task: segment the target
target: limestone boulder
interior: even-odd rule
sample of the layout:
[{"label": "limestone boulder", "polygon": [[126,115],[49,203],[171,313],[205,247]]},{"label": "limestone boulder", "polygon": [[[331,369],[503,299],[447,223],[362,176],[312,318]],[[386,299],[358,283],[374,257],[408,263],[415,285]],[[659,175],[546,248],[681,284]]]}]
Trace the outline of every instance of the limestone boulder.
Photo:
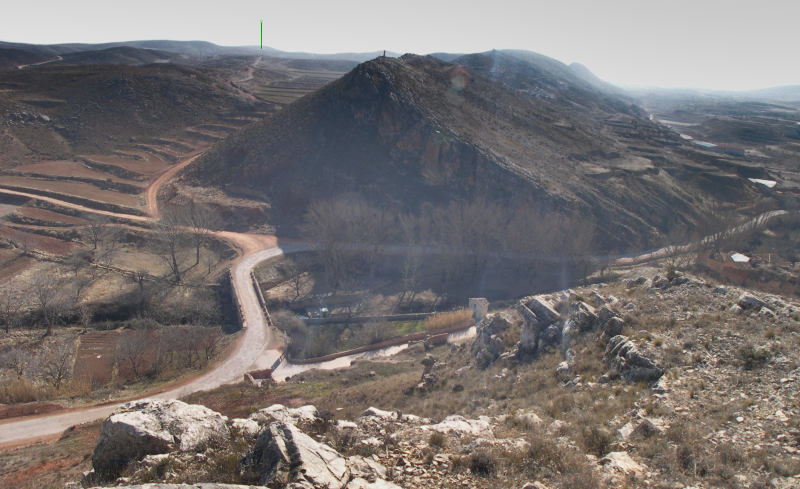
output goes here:
[{"label": "limestone boulder", "polygon": [[218,413],[203,406],[189,404],[175,400],[141,400],[124,404],[103,422],[99,439],[92,456],[92,464],[96,473],[102,478],[114,478],[129,462],[142,459],[145,455],[167,453],[176,450],[186,452],[199,452],[214,443],[228,438],[230,434],[226,423],[227,419]]},{"label": "limestone boulder", "polygon": [[511,315],[507,313],[498,313],[487,316],[477,326],[476,336],[471,349],[475,364],[480,368],[484,368],[498,359],[503,352],[512,345],[506,345],[503,339],[504,334],[514,326],[515,322]]},{"label": "limestone boulder", "polygon": [[623,330],[625,321],[615,315],[604,322],[601,328],[604,334],[608,339],[621,334]]},{"label": "limestone boulder", "polygon": [[646,472],[646,467],[633,460],[627,452],[621,451],[609,453],[599,460],[599,464],[603,467],[606,472],[613,474],[622,475],[631,478],[641,478]]},{"label": "limestone boulder", "polygon": [[276,421],[293,424],[304,429],[310,427],[319,420],[319,413],[315,406],[311,405],[307,405],[296,408],[289,408],[281,404],[275,404],[265,408],[261,409],[251,414],[247,419],[254,421],[262,427]]},{"label": "limestone boulder", "polygon": [[580,331],[584,332],[594,329],[599,323],[599,319],[594,308],[590,305],[582,301],[575,301],[570,303],[569,308],[569,315]]},{"label": "limestone boulder", "polygon": [[556,311],[554,303],[541,296],[533,296],[523,299],[521,302],[539,318],[539,321],[548,324],[552,323],[560,318],[560,314]]},{"label": "limestone boulder", "polygon": [[642,381],[653,382],[658,380],[663,374],[663,369],[659,368],[652,359],[647,356],[631,341],[626,337],[622,335],[618,335],[611,338],[606,347],[605,354],[605,358],[612,368],[612,372],[625,380],[632,382]]},{"label": "limestone boulder", "polygon": [[540,337],[542,332],[549,326],[555,322],[560,318],[560,314],[556,311],[555,306],[551,301],[539,296],[531,296],[523,299],[516,305],[516,309],[519,311],[523,318],[523,323],[521,327],[520,334],[519,353],[522,355],[531,355],[536,353],[540,346]]},{"label": "limestone boulder", "polygon": [[480,416],[476,419],[470,419],[460,415],[450,415],[440,422],[436,424],[423,426],[422,430],[429,430],[447,434],[479,436],[486,438],[493,438],[492,424],[491,419],[485,416]]},{"label": "limestone boulder", "polygon": [[754,295],[746,292],[739,296],[737,303],[742,309],[747,310],[753,309],[754,310],[758,310],[767,305],[765,302]]},{"label": "limestone boulder", "polygon": [[281,422],[272,422],[261,434],[252,448],[241,460],[239,470],[242,480],[249,483],[255,483],[277,489],[291,485],[321,489],[340,489],[346,486],[350,478],[350,473],[346,459],[330,446],[318,442],[302,432],[293,423]]},{"label": "limestone boulder", "polygon": [[387,475],[387,471],[386,467],[377,461],[370,457],[365,457],[357,455],[347,458],[347,464],[350,470],[351,476],[354,478],[360,478],[370,482],[373,482],[379,479],[385,479]]}]

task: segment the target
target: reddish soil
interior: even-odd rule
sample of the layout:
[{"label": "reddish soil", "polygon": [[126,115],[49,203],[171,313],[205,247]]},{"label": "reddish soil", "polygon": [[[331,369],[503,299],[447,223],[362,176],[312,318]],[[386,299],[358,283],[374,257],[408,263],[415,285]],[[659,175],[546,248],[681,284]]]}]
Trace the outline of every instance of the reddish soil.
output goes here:
[{"label": "reddish soil", "polygon": [[142,182],[117,177],[110,174],[92,169],[79,162],[62,160],[60,161],[46,161],[15,167],[14,170],[26,173],[40,174],[52,176],[77,177],[99,180],[110,180],[134,185],[143,186]]},{"label": "reddish soil", "polygon": [[11,250],[0,250],[0,281],[4,281],[21,273],[31,267],[36,261],[28,257],[20,256],[17,251]]},{"label": "reddish soil", "polygon": [[106,332],[99,331],[85,334],[79,337],[80,342],[77,353],[73,376],[78,379],[88,379],[93,386],[105,385],[112,380],[114,360],[119,335],[116,331]]},{"label": "reddish soil", "polygon": [[88,221],[77,217],[59,213],[44,209],[33,207],[20,207],[15,213],[21,216],[38,221],[49,223],[56,223],[70,225],[81,225],[88,224]]},{"label": "reddish soil", "polygon": [[145,152],[133,152],[130,154],[136,154],[145,158],[140,160],[133,157],[127,158],[115,155],[83,155],[84,158],[99,163],[116,166],[126,170],[148,176],[154,175],[165,170],[169,165],[155,156]]},{"label": "reddish soil", "polygon": [[165,171],[147,187],[146,195],[147,209],[148,214],[156,219],[161,216],[158,208],[157,197],[159,189],[182,169],[191,163],[203,153],[198,153],[174,165]]},{"label": "reddish soil", "polygon": [[64,409],[61,405],[45,402],[34,402],[32,403],[12,405],[7,405],[0,407],[0,419],[22,416],[28,416],[45,414]]},{"label": "reddish soil", "polygon": [[76,244],[59,240],[51,237],[19,230],[4,225],[0,225],[0,235],[9,240],[13,240],[19,246],[23,246],[43,252],[63,256],[69,255],[77,246]]},{"label": "reddish soil", "polygon": [[39,489],[53,487],[64,487],[67,482],[80,480],[82,472],[91,468],[90,456],[99,436],[99,423],[95,423],[69,428],[59,437],[49,437],[39,440],[35,445],[23,447],[4,446],[0,448],[0,487],[20,489]]},{"label": "reddish soil", "polygon": [[72,195],[95,201],[110,203],[128,207],[139,207],[139,200],[137,196],[108,190],[104,190],[87,183],[63,181],[54,181],[38,179],[27,177],[3,176],[3,184],[5,185],[35,190],[40,190],[58,193],[64,195]]}]

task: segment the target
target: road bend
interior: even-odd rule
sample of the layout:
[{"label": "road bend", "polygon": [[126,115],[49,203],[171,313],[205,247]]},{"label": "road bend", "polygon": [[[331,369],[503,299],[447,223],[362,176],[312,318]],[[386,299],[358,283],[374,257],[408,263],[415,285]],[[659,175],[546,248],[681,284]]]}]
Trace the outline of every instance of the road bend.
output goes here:
[{"label": "road bend", "polygon": [[[164,399],[179,398],[198,391],[207,390],[242,379],[243,374],[251,370],[271,367],[281,358],[283,347],[283,338],[269,327],[252,282],[251,272],[261,262],[285,254],[309,249],[301,244],[286,245],[282,248],[277,246],[277,238],[274,236],[218,231],[213,234],[234,244],[242,252],[231,268],[233,288],[240,306],[244,329],[244,333],[229,356],[211,370],[187,383],[167,388],[163,391],[141,397]],[[124,403],[116,402],[97,406],[81,408],[53,414],[0,421],[0,446],[56,435],[74,425],[90,422],[107,416]],[[191,157],[162,174],[146,190],[147,207],[150,217],[131,215],[99,210],[31,193],[0,189],[1,193],[37,199],[81,211],[137,222],[154,221],[159,215],[156,199],[161,186],[200,155]],[[664,255],[668,250],[664,248],[617,260],[621,264],[644,261]],[[734,228],[729,231],[740,232],[749,226],[786,213],[785,211],[775,211],[761,215],[752,221]]]},{"label": "road bend", "polygon": [[[240,308],[244,328],[242,336],[228,357],[204,374],[188,382],[170,387],[162,391],[145,395],[141,398],[173,399],[183,397],[194,392],[211,389],[240,380],[247,371],[269,367],[278,360],[282,353],[283,339],[269,328],[251,279],[251,272],[261,262],[281,255],[285,252],[297,251],[304,248],[299,246],[278,247],[276,236],[217,231],[211,234],[228,241],[242,252],[231,268],[232,283]],[[0,446],[15,444],[29,440],[54,436],[75,425],[91,422],[107,416],[124,402],[113,402],[106,404],[82,408],[46,415],[4,420],[0,422]],[[122,219],[137,223],[155,221],[159,215],[156,199],[160,187],[180,170],[196,159],[200,155],[195,155],[172,168],[160,176],[146,190],[147,207],[150,217],[104,211],[32,193],[0,189],[0,193],[35,199],[84,212]]]}]

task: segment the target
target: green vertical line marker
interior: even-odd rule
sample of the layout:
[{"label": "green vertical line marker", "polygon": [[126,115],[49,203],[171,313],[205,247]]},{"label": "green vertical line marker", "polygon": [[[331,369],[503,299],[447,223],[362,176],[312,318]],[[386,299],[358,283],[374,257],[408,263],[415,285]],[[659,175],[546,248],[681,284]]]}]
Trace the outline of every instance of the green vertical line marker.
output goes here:
[{"label": "green vertical line marker", "polygon": [[261,48],[263,51],[263,21],[262,19],[260,23],[261,31],[261,37],[260,35],[261,41]]}]

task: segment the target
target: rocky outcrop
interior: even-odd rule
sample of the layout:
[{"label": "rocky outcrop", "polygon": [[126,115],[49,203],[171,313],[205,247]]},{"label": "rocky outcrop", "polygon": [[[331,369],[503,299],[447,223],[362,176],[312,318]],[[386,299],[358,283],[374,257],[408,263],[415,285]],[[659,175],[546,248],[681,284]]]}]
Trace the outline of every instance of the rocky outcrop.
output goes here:
[{"label": "rocky outcrop", "polygon": [[481,416],[477,419],[469,419],[459,415],[452,415],[447,417],[439,423],[431,425],[426,425],[421,428],[424,430],[429,430],[447,434],[455,434],[476,436],[480,436],[486,438],[493,438],[491,419],[485,416]]},{"label": "rocky outcrop", "polygon": [[737,302],[740,307],[745,310],[759,310],[767,305],[764,301],[752,294],[746,292],[741,294]]},{"label": "rocky outcrop", "polygon": [[251,414],[247,419],[258,423],[262,428],[276,421],[292,424],[304,429],[309,427],[319,420],[319,414],[315,406],[308,405],[297,408],[289,408],[281,404],[275,404]]},{"label": "rocky outcrop", "polygon": [[509,313],[497,313],[488,316],[481,321],[477,326],[476,337],[472,346],[472,355],[476,365],[480,368],[484,368],[498,359],[501,354],[509,347],[504,340],[504,335],[516,322]]},{"label": "rocky outcrop", "polygon": [[594,308],[581,300],[569,302],[569,316],[579,331],[584,332],[592,330],[599,324],[599,318],[596,313]]},{"label": "rocky outcrop", "polygon": [[614,474],[614,473],[632,478],[638,478],[643,476],[646,472],[646,468],[632,459],[627,452],[620,451],[609,453],[598,462],[603,466],[605,471]]},{"label": "rocky outcrop", "polygon": [[613,316],[603,323],[602,328],[603,333],[606,338],[611,338],[621,334],[623,330],[624,326],[624,322],[620,317]]},{"label": "rocky outcrop", "polygon": [[540,338],[543,331],[549,326],[560,318],[560,314],[556,311],[555,306],[552,302],[545,298],[540,296],[533,296],[522,299],[516,306],[523,318],[523,322],[520,333],[519,351],[521,355],[532,355],[537,353],[540,347]]},{"label": "rocky outcrop", "polygon": [[431,355],[427,355],[421,362],[424,367],[420,382],[417,384],[416,389],[423,392],[431,389],[440,383],[442,375],[442,372],[446,366],[446,364],[438,361]]},{"label": "rocky outcrop", "polygon": [[657,367],[653,361],[642,353],[638,347],[626,337],[622,335],[618,335],[611,338],[606,346],[605,357],[611,368],[609,374],[610,377],[619,377],[625,380],[633,382],[640,381],[657,381],[663,374],[663,369]]},{"label": "rocky outcrop", "polygon": [[123,467],[133,460],[138,460],[146,455],[165,453],[175,450],[187,452],[195,452],[202,451],[217,440],[228,437],[229,431],[224,416],[203,406],[187,404],[176,400],[142,400],[125,404],[103,422],[99,439],[92,457],[92,464],[96,473],[103,478],[115,477]]},{"label": "rocky outcrop", "polygon": [[318,442],[299,430],[294,424],[283,422],[272,422],[261,434],[253,447],[243,458],[240,464],[240,476],[245,482],[256,483],[276,489],[292,484],[292,488],[341,489],[347,485],[350,475],[346,460],[335,450],[329,446]]}]

